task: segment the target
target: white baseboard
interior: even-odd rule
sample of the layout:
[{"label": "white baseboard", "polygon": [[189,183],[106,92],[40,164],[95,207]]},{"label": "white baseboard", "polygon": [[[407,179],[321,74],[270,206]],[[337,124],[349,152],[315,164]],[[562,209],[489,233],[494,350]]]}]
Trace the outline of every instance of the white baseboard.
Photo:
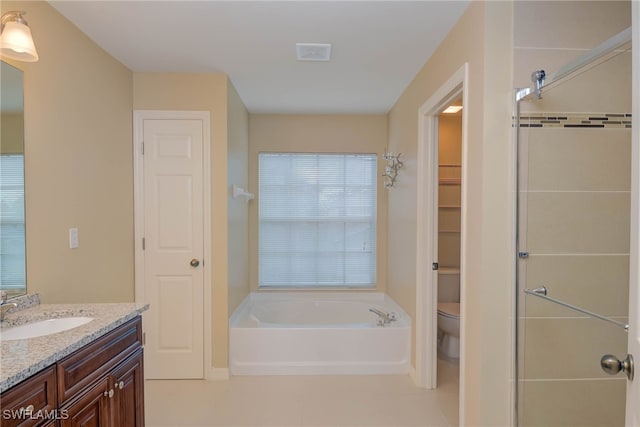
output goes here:
[{"label": "white baseboard", "polygon": [[409,370],[409,375],[410,377],[413,381],[415,385],[417,385],[419,384],[415,367],[413,366],[411,366]]},{"label": "white baseboard", "polygon": [[239,363],[231,362],[230,371],[235,375],[308,375],[405,375],[409,374],[409,365],[407,361],[395,363],[374,363],[352,362],[322,362],[314,361],[308,362],[286,361],[284,362],[261,362]]},{"label": "white baseboard", "polygon": [[227,368],[210,368],[210,369],[208,373],[205,378],[206,380],[215,381],[228,380],[230,376],[229,373],[229,369]]}]

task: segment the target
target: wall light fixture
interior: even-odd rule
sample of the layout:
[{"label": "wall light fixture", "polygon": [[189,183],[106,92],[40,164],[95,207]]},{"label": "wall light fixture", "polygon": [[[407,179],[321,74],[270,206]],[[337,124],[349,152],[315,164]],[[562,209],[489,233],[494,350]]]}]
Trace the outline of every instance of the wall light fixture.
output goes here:
[{"label": "wall light fixture", "polygon": [[30,29],[23,16],[27,12],[11,11],[2,15],[0,19],[0,55],[7,58],[27,62],[36,62],[39,58],[33,40]]},{"label": "wall light fixture", "polygon": [[387,161],[387,165],[385,167],[385,172],[382,176],[386,177],[384,184],[384,188],[392,188],[395,184],[396,178],[398,174],[398,170],[403,167],[403,162],[399,160],[401,153],[395,155],[385,150],[383,157],[383,159]]}]

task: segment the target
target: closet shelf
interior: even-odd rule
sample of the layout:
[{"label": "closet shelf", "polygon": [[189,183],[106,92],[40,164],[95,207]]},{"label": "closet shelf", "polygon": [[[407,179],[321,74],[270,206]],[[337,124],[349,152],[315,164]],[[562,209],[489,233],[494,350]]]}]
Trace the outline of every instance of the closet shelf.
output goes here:
[{"label": "closet shelf", "polygon": [[439,184],[442,185],[461,185],[461,179],[459,178],[440,178],[439,180]]},{"label": "closet shelf", "polygon": [[439,205],[439,208],[444,209],[459,209],[462,207],[459,205]]},{"label": "closet shelf", "polygon": [[440,230],[437,232],[442,233],[459,234],[462,232],[459,230]]},{"label": "closet shelf", "polygon": [[453,275],[460,274],[460,268],[458,267],[439,267],[438,272],[439,274],[444,275]]}]

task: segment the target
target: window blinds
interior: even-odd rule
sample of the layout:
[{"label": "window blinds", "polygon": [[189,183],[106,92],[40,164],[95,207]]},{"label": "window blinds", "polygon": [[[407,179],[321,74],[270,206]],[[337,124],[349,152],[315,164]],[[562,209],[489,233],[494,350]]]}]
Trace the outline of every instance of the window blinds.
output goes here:
[{"label": "window blinds", "polygon": [[375,287],[376,267],[376,207],[377,171],[376,154],[260,153],[259,158],[259,285],[263,287],[287,287],[332,286]]},{"label": "window blinds", "polygon": [[5,290],[14,288],[23,289],[26,283],[25,262],[25,221],[24,198],[24,155],[0,155],[0,277],[0,287]]}]

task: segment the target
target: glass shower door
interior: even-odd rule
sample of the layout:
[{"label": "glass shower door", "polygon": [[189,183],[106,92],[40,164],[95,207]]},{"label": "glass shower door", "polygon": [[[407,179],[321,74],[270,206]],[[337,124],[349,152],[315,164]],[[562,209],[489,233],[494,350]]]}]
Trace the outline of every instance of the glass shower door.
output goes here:
[{"label": "glass shower door", "polygon": [[[631,53],[620,55],[604,64],[546,92],[541,100],[533,99],[522,101],[518,128],[518,364],[518,421],[520,426],[624,426],[626,378],[623,374],[612,376],[602,372],[600,358],[608,353],[624,358],[627,348],[627,334],[622,325],[627,322],[629,274],[630,168],[631,144],[630,103],[622,80],[606,85],[600,84],[600,92],[589,94],[604,101],[596,108],[581,103],[583,86],[606,71],[621,76],[626,72]],[[525,288],[543,294],[543,286],[547,296],[614,320],[603,321],[534,295],[525,294]],[[612,87],[620,92],[620,97],[611,96]]]}]

